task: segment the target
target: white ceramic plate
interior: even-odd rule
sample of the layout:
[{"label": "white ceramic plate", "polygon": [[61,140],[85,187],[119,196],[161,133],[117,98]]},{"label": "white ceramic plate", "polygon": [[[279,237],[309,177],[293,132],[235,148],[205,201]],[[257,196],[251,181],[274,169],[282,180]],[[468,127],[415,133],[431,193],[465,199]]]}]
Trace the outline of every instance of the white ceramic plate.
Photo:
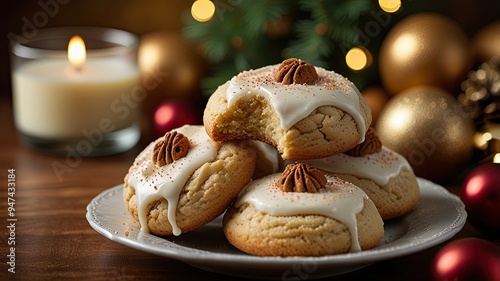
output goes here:
[{"label": "white ceramic plate", "polygon": [[403,217],[385,223],[385,236],[375,248],[362,252],[319,257],[261,257],[251,256],[241,252],[229,244],[223,235],[220,217],[203,227],[191,232],[182,234],[178,237],[162,238],[140,232],[139,226],[127,212],[122,199],[123,185],[118,185],[103,192],[94,198],[87,207],[86,217],[90,224],[97,232],[114,241],[139,250],[178,260],[208,271],[222,274],[263,279],[285,279],[301,277],[318,278],[337,275],[356,270],[378,261],[410,254],[434,246],[451,238],[464,226],[467,216],[463,204],[458,197],[450,193],[444,188],[429,181],[418,178],[421,194],[419,205],[410,213]]}]

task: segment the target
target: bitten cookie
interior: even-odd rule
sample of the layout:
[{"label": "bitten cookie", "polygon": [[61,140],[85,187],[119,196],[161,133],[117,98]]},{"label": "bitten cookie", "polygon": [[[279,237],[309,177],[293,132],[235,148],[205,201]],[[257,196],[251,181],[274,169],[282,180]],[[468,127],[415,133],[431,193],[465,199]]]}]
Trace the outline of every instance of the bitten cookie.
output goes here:
[{"label": "bitten cookie", "polygon": [[237,200],[227,211],[223,220],[223,229],[228,241],[238,249],[251,255],[264,256],[319,256],[361,251],[376,246],[383,236],[384,231],[383,222],[375,206],[364,192],[353,184],[332,176],[326,176],[320,171],[305,164],[290,164],[282,174],[278,173],[250,182],[240,194]]},{"label": "bitten cookie", "polygon": [[147,232],[160,236],[179,235],[204,225],[223,213],[241,190],[250,180],[255,168],[256,154],[254,149],[247,141],[239,141],[220,143],[215,142],[208,137],[202,126],[185,126],[167,133],[144,149],[135,160],[124,180],[124,201],[129,212],[140,223],[142,231]]},{"label": "bitten cookie", "polygon": [[326,157],[348,150],[363,141],[365,133],[371,122],[371,112],[368,103],[352,83],[337,73],[313,66],[296,59],[287,59],[280,65],[274,65],[240,73],[218,88],[208,101],[203,118],[206,131],[214,141],[225,141],[239,139],[253,139],[265,142],[277,148],[284,159],[306,159]]},{"label": "bitten cookie", "polygon": [[342,179],[353,183],[363,189],[374,203],[383,219],[389,219],[401,216],[409,212],[418,204],[420,192],[416,177],[411,167],[406,159],[401,155],[396,152],[384,147],[378,138],[374,129],[370,128],[365,137],[365,141],[354,148],[344,153],[325,158],[312,160],[303,160],[301,161]]}]

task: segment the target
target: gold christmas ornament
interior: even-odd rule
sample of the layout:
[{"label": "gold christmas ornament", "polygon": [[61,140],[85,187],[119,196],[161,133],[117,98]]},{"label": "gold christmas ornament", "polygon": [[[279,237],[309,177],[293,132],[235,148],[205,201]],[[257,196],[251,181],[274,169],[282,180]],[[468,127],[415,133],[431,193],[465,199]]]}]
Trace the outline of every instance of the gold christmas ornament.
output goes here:
[{"label": "gold christmas ornament", "polygon": [[461,82],[472,65],[472,57],[467,36],[462,28],[454,21],[447,17],[431,13],[421,13],[407,17],[393,27],[385,38],[380,50],[379,61],[380,75],[386,90],[391,94],[396,94],[413,86],[424,85],[433,85],[451,91],[458,89]]},{"label": "gold christmas ornament", "polygon": [[447,92],[439,88],[431,86],[420,86],[411,88],[395,96],[389,101],[380,114],[376,127],[379,137],[384,145],[396,151],[405,157],[413,168],[417,176],[440,182],[444,182],[451,179],[462,168],[470,161],[474,148],[473,140],[475,129],[472,120],[465,114],[455,98]]},{"label": "gold christmas ornament", "polygon": [[482,62],[490,59],[496,56],[500,58],[500,19],[484,27],[476,33],[472,40],[472,47],[474,51],[477,61]]},{"label": "gold christmas ornament", "polygon": [[200,81],[208,72],[208,68],[204,59],[199,55],[194,46],[190,44],[179,34],[161,31],[157,32],[148,33],[142,36],[138,54],[138,61],[142,76],[141,79],[143,89],[148,93],[147,97],[143,105],[144,112],[150,112],[162,101],[168,98],[183,98],[188,99],[199,92],[199,85]]}]

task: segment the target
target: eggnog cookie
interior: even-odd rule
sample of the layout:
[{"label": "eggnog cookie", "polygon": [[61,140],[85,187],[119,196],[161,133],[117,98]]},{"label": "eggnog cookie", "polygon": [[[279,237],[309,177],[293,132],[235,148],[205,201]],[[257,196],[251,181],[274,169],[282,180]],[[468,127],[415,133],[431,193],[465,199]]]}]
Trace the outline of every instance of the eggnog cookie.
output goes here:
[{"label": "eggnog cookie", "polygon": [[382,239],[384,231],[383,222],[375,206],[363,191],[352,184],[333,176],[325,175],[320,171],[305,164],[288,165],[282,174],[278,173],[250,182],[240,194],[237,200],[225,214],[223,222],[223,230],[229,242],[242,251],[252,255],[265,256],[318,256],[360,251],[374,247]]},{"label": "eggnog cookie", "polygon": [[370,128],[366,134],[365,141],[354,148],[344,153],[321,159],[307,160],[301,160],[300,162],[306,163],[358,186],[367,194],[374,203],[383,219],[389,219],[401,216],[409,212],[418,204],[419,198],[419,188],[418,183],[411,167],[406,159],[402,155],[383,146],[378,138],[374,129]]},{"label": "eggnog cookie", "polygon": [[160,236],[179,235],[204,225],[223,213],[250,179],[254,171],[256,158],[255,149],[246,141],[237,141],[221,143],[215,142],[208,137],[202,126],[185,126],[167,133],[164,137],[157,139],[142,151],[135,160],[124,179],[124,201],[129,212],[140,223],[142,231],[147,232]]},{"label": "eggnog cookie", "polygon": [[297,59],[287,59],[282,64],[264,67],[259,69],[242,72],[218,88],[208,101],[203,118],[206,131],[214,141],[225,141],[239,139],[253,139],[265,142],[277,148],[283,159],[306,159],[326,157],[348,150],[363,141],[365,133],[371,122],[371,112],[368,103],[352,83],[337,73],[313,66]]}]

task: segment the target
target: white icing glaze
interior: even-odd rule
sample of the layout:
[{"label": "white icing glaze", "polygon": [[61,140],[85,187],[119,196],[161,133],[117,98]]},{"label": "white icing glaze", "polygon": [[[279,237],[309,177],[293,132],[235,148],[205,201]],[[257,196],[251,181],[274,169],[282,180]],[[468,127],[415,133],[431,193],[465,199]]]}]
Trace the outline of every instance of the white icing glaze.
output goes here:
[{"label": "white icing glaze", "polygon": [[320,106],[329,105],[334,106],[346,112],[351,115],[357,124],[361,137],[360,143],[364,140],[364,135],[366,131],[366,125],[360,111],[359,100],[361,95],[356,87],[348,80],[344,77],[332,71],[328,71],[322,68],[315,67],[319,77],[318,81],[314,85],[296,84],[285,85],[279,82],[274,81],[274,74],[280,65],[272,65],[249,71],[244,71],[231,79],[226,94],[228,105],[232,104],[237,100],[249,95],[260,95],[266,98],[275,109],[279,116],[281,121],[281,126],[285,131],[302,119],[306,117],[315,109]]},{"label": "white icing glaze", "polygon": [[383,186],[387,184],[391,178],[396,177],[400,173],[402,168],[405,167],[412,171],[412,169],[408,162],[403,156],[392,150],[384,146],[380,152],[363,156],[364,157],[353,157],[346,154],[340,154],[324,158],[309,160],[301,160],[296,162],[305,163],[327,172],[342,174],[349,174],[361,178],[369,179],[381,186]]},{"label": "white icing glaze", "polygon": [[161,167],[155,166],[152,160],[152,155],[154,143],[151,143],[137,158],[131,171],[132,172],[129,178],[129,184],[135,188],[139,219],[141,226],[141,231],[145,232],[149,232],[147,220],[148,205],[161,198],[165,198],[168,203],[168,220],[171,225],[173,230],[173,234],[177,236],[181,234],[181,230],[177,225],[175,216],[180,193],[186,182],[193,172],[208,162],[214,161],[220,145],[209,138],[202,126],[191,126],[187,125],[174,130],[188,137],[190,144],[190,148],[188,154],[184,157]]},{"label": "white icing glaze", "polygon": [[283,192],[274,184],[281,174],[278,173],[250,182],[240,194],[234,206],[238,207],[245,202],[250,204],[260,211],[275,216],[288,216],[308,214],[311,215],[321,215],[333,218],[346,225],[351,235],[351,252],[362,251],[358,239],[358,233],[356,215],[363,209],[364,199],[368,199],[367,195],[359,188],[352,184],[332,176],[327,176],[328,182],[325,188],[316,193]]}]

